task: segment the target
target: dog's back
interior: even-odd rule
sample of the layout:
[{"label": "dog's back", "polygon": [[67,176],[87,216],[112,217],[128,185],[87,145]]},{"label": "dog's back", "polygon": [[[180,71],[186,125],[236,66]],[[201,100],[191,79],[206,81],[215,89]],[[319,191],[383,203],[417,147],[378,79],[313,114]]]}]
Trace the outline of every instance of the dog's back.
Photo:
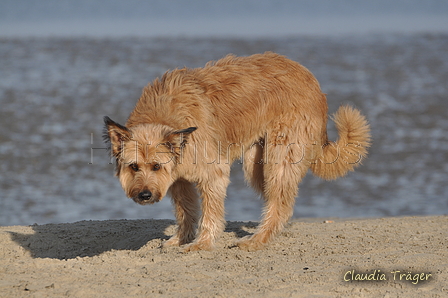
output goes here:
[{"label": "dog's back", "polygon": [[[287,133],[281,129],[299,121],[301,125],[294,127],[294,134],[301,134],[303,144],[313,143],[319,147],[326,143],[327,105],[325,96],[321,91],[317,80],[305,67],[283,56],[269,52],[246,57],[238,57],[229,55],[215,62],[209,62],[204,68],[190,69],[177,69],[167,73],[160,79],[155,80],[152,85],[146,87],[135,109],[129,118],[127,126],[130,127],[144,123],[159,123],[178,129],[192,126],[199,127],[196,137],[201,130],[206,135],[213,135],[213,140],[230,143],[242,143],[249,145],[268,134]],[[278,132],[272,129],[278,127]]]}]

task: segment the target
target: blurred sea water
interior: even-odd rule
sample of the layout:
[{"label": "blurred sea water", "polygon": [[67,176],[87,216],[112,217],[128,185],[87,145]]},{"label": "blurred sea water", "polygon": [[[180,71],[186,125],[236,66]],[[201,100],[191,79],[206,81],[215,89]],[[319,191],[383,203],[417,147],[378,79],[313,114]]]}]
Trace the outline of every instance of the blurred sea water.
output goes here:
[{"label": "blurred sea water", "polygon": [[[225,34],[213,36],[194,36],[171,34],[133,36],[98,34],[44,34],[7,31],[14,22],[13,18],[0,9],[0,62],[0,184],[0,225],[8,225],[74,221],[96,219],[174,218],[169,198],[151,206],[138,206],[124,196],[102,142],[102,117],[106,115],[123,124],[132,110],[144,86],[169,69],[184,67],[200,67],[210,60],[216,60],[227,54],[246,55],[268,51],[277,52],[303,64],[313,72],[327,95],[330,113],[335,112],[340,104],[349,104],[357,107],[366,115],[372,127],[373,143],[369,157],[357,170],[346,177],[332,182],[323,181],[309,174],[300,185],[293,217],[355,217],[448,214],[448,49],[448,34],[443,32],[410,32],[331,35],[309,34],[266,35],[258,34],[229,37]],[[245,184],[240,166],[234,165],[226,202],[227,220],[259,220],[263,203]],[[24,1],[2,2],[10,10],[19,9]],[[338,136],[330,120],[329,137],[333,140]],[[265,6],[274,1],[264,0]]]},{"label": "blurred sea water", "polygon": [[[209,60],[215,60],[229,53],[244,55],[271,50],[285,55],[305,65],[315,74],[328,98],[330,112],[335,112],[340,104],[350,104],[361,109],[372,125],[373,143],[369,157],[358,170],[344,178],[331,182],[323,181],[309,174],[301,184],[294,217],[348,217],[448,214],[448,151],[448,120],[446,112],[448,107],[448,35],[380,35],[344,39],[307,37],[268,39],[228,39],[130,38],[108,39],[72,38],[0,39],[0,65],[2,76],[0,83],[0,141],[0,225],[74,221],[84,219],[149,218],[173,218],[169,199],[148,207],[139,206],[127,199],[115,178],[105,150],[102,141],[102,116],[107,115],[124,124],[145,85],[168,70],[178,67],[199,67]],[[261,211],[261,202],[245,184],[240,167],[235,166],[226,204],[227,220],[257,220]],[[331,121],[329,127],[330,138],[337,138]]]}]

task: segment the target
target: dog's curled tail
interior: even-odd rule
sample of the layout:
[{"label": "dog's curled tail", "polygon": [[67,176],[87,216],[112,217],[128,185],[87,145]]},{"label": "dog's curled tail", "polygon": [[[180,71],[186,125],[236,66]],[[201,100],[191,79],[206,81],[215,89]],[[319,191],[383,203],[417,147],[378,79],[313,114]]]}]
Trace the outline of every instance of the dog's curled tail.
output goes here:
[{"label": "dog's curled tail", "polygon": [[327,180],[332,180],[343,176],[360,164],[363,158],[367,157],[367,150],[371,143],[370,127],[365,117],[356,109],[349,106],[341,106],[332,118],[335,123],[338,132],[339,138],[336,142],[327,141],[323,146],[321,156],[317,156],[315,162],[311,164],[311,169],[314,175]]}]

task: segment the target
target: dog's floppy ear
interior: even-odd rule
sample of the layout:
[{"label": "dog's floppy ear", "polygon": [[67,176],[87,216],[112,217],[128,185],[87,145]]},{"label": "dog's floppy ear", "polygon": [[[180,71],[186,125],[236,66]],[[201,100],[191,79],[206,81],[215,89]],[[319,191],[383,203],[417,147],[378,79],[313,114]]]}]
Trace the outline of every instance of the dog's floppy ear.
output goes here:
[{"label": "dog's floppy ear", "polygon": [[165,139],[169,145],[175,148],[180,148],[186,144],[188,139],[189,135],[196,130],[197,130],[197,127],[189,127],[189,128],[178,130],[173,131],[166,135]]},{"label": "dog's floppy ear", "polygon": [[118,157],[118,156],[122,150],[122,143],[131,139],[131,133],[126,127],[119,124],[110,119],[107,115],[104,118],[105,127],[104,128],[103,137],[106,144],[108,144],[108,148],[113,156]]}]

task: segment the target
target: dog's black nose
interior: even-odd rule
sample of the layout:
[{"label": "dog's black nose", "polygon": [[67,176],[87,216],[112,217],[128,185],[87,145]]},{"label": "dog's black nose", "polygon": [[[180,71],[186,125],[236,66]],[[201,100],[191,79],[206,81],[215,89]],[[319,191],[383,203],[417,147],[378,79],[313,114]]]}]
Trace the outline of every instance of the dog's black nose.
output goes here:
[{"label": "dog's black nose", "polygon": [[145,201],[146,201],[150,199],[151,199],[152,195],[152,193],[148,190],[140,192],[138,196],[140,200]]}]

